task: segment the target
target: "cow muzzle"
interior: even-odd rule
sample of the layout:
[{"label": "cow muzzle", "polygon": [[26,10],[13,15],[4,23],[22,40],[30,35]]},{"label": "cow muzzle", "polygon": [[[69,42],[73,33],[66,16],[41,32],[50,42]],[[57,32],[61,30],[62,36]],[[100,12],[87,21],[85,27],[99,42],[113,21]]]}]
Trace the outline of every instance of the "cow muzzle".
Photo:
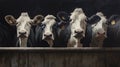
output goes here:
[{"label": "cow muzzle", "polygon": [[45,40],[49,40],[52,39],[53,40],[52,36],[53,37],[54,36],[50,33],[46,33],[48,34],[44,34],[44,38]]},{"label": "cow muzzle", "polygon": [[103,40],[107,37],[106,32],[101,32],[103,33],[98,32],[97,33],[96,37],[100,40]]},{"label": "cow muzzle", "polygon": [[51,33],[45,33],[47,34],[43,34],[43,40],[45,40],[50,46],[51,48],[53,45],[53,39],[54,41],[53,34]]},{"label": "cow muzzle", "polygon": [[22,38],[26,38],[27,36],[26,37],[27,32],[23,31],[25,32],[19,32],[19,37]]},{"label": "cow muzzle", "polygon": [[80,38],[84,37],[84,31],[82,30],[75,30],[74,33],[75,33],[74,37],[76,38]]}]

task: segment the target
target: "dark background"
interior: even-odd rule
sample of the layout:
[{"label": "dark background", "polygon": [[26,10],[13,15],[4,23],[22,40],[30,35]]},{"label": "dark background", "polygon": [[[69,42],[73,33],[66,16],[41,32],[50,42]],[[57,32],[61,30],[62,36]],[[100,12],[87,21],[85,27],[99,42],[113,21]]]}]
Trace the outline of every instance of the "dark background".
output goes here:
[{"label": "dark background", "polygon": [[65,11],[69,13],[73,11],[75,8],[79,7],[83,8],[83,9],[85,13],[88,17],[94,14],[99,11],[101,11],[108,17],[113,14],[120,14],[120,0],[0,0],[0,21],[3,22],[4,20],[4,16],[10,14],[17,18],[18,18],[21,12],[28,12],[32,19],[35,15],[39,14],[43,14],[41,15],[46,16],[48,14],[52,14],[56,16],[56,13],[59,11]]}]

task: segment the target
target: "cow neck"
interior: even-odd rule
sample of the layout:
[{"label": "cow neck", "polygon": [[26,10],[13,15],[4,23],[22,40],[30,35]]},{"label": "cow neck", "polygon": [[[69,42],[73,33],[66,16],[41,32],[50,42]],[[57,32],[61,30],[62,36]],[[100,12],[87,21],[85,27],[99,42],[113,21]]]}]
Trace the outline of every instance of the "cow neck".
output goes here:
[{"label": "cow neck", "polygon": [[69,33],[68,30],[71,31],[69,30],[70,26],[70,25],[66,25],[58,29],[58,35],[59,37],[61,32],[62,34],[63,31]]},{"label": "cow neck", "polygon": [[45,40],[49,45],[51,48],[53,45],[53,40]]},{"label": "cow neck", "polygon": [[75,38],[72,36],[71,36],[68,43],[68,47],[82,47],[83,46],[81,42],[81,38]]},{"label": "cow neck", "polygon": [[90,44],[91,47],[102,47],[103,45],[103,43],[104,39],[99,40],[98,38],[92,38],[92,40]]},{"label": "cow neck", "polygon": [[[68,47],[82,47],[84,45],[81,43],[81,39],[83,38],[75,38],[73,35],[70,35],[70,38],[68,43]],[[68,26],[71,27],[71,25]],[[75,21],[74,20],[74,22],[75,22]],[[71,31],[70,33],[71,34]]]},{"label": "cow neck", "polygon": [[27,47],[27,39],[29,38],[19,38],[19,41],[20,47]]},{"label": "cow neck", "polygon": [[80,40],[82,39],[78,38],[76,41],[76,45],[75,43],[74,47],[82,47],[82,44]]}]

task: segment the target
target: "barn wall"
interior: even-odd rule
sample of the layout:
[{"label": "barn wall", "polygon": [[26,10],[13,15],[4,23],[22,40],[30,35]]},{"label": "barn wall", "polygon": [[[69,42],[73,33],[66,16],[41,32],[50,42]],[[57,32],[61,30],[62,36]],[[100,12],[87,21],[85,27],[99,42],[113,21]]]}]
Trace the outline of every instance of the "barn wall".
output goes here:
[{"label": "barn wall", "polygon": [[0,0],[0,21],[4,21],[4,16],[8,14],[11,14],[17,18],[20,14],[20,13],[25,11],[29,13],[29,15],[33,18],[35,15],[40,14],[44,15],[44,16],[48,14],[50,14],[57,15],[55,14],[59,11],[65,11],[69,13],[74,9],[78,7],[80,7],[84,9],[86,15],[89,16],[93,15],[94,14],[99,11],[101,11],[108,17],[113,14],[120,14],[120,0]]},{"label": "barn wall", "polygon": [[112,15],[115,14],[119,14],[120,16],[120,0],[0,0],[0,23],[1,23],[7,26],[11,26],[7,24],[4,18],[7,15],[12,15],[16,18],[18,18],[22,11],[23,12],[28,12],[31,18],[35,18],[33,17],[39,14],[43,14],[41,15],[46,16],[48,14],[54,14],[52,15],[56,16],[57,12],[62,11],[66,11],[64,12],[70,13],[76,8],[78,7],[83,8],[84,11],[87,17],[89,17],[96,13],[97,12],[101,11],[101,13],[102,11],[107,18],[108,18]]},{"label": "barn wall", "polygon": [[28,47],[22,48],[23,47],[17,48],[9,48],[11,47],[7,48],[7,47],[5,48],[0,48],[0,67],[120,67],[120,49],[118,48],[86,48],[88,47],[84,48],[26,48]]}]

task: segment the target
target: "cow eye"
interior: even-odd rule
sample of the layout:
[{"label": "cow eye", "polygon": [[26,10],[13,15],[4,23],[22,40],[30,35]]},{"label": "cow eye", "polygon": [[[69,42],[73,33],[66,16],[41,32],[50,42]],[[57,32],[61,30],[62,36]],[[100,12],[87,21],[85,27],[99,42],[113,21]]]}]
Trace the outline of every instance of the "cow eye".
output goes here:
[{"label": "cow eye", "polygon": [[16,26],[20,26],[21,23],[19,21]]},{"label": "cow eye", "polygon": [[98,24],[92,24],[91,27],[93,28]]},{"label": "cow eye", "polygon": [[33,23],[33,21],[28,21],[28,24],[32,25]]},{"label": "cow eye", "polygon": [[103,24],[108,25],[108,23],[106,22]]},{"label": "cow eye", "polygon": [[41,24],[41,28],[43,29],[47,26],[45,24]]}]

